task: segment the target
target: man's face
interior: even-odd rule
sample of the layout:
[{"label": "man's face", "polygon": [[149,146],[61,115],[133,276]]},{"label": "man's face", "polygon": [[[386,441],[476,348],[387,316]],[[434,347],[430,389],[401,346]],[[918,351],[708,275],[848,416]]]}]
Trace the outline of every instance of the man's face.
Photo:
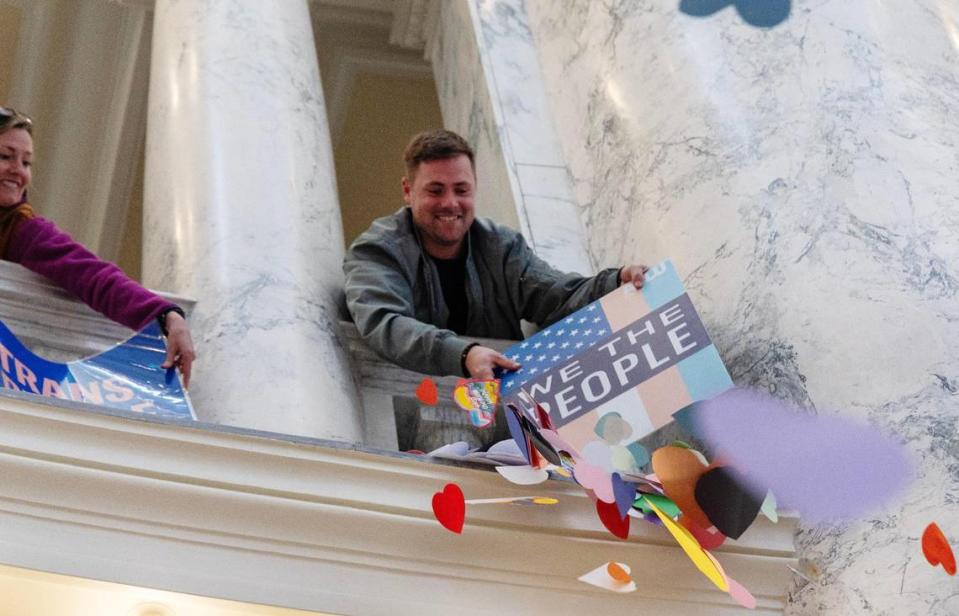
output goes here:
[{"label": "man's face", "polygon": [[414,223],[419,230],[424,243],[424,247],[430,255],[439,258],[452,258],[456,256],[474,219],[474,204],[475,176],[468,157],[462,154],[452,158],[422,162],[415,171],[412,181],[405,177],[402,182],[405,202],[411,207]]}]

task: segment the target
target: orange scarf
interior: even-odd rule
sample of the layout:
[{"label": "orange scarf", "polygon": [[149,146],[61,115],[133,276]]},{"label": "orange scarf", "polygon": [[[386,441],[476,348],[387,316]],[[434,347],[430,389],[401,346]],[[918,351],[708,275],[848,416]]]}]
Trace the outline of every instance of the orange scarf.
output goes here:
[{"label": "orange scarf", "polygon": [[0,255],[6,255],[6,250],[9,242],[18,224],[25,219],[30,219],[34,217],[34,211],[28,203],[24,202],[14,206],[4,207],[0,207]]}]

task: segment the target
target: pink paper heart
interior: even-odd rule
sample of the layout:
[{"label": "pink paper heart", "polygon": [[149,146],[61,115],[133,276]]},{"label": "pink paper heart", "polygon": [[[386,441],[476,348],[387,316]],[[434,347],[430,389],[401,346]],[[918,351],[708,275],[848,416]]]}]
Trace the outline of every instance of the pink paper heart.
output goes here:
[{"label": "pink paper heart", "polygon": [[573,470],[574,478],[585,488],[593,491],[598,499],[606,503],[615,503],[616,501],[610,473],[601,468],[582,460],[576,464]]}]

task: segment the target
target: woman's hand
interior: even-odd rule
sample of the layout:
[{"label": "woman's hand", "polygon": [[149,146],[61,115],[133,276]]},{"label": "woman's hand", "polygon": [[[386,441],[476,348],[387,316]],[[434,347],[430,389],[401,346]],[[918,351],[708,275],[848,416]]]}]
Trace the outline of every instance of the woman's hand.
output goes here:
[{"label": "woman's hand", "polygon": [[195,357],[195,353],[192,340],[186,320],[179,313],[171,311],[165,315],[165,325],[167,333],[166,343],[167,351],[165,359],[161,366],[164,370],[178,365],[183,378],[183,385],[186,390],[189,386],[192,363]]}]

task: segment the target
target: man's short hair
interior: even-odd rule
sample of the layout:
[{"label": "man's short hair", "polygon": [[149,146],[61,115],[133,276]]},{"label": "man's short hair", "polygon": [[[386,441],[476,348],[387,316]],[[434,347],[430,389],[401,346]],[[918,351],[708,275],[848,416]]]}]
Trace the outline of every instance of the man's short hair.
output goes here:
[{"label": "man's short hair", "polygon": [[459,135],[446,129],[435,129],[417,134],[410,142],[403,153],[408,177],[412,179],[417,169],[421,163],[428,161],[449,159],[466,154],[475,173],[474,153],[468,142]]}]

